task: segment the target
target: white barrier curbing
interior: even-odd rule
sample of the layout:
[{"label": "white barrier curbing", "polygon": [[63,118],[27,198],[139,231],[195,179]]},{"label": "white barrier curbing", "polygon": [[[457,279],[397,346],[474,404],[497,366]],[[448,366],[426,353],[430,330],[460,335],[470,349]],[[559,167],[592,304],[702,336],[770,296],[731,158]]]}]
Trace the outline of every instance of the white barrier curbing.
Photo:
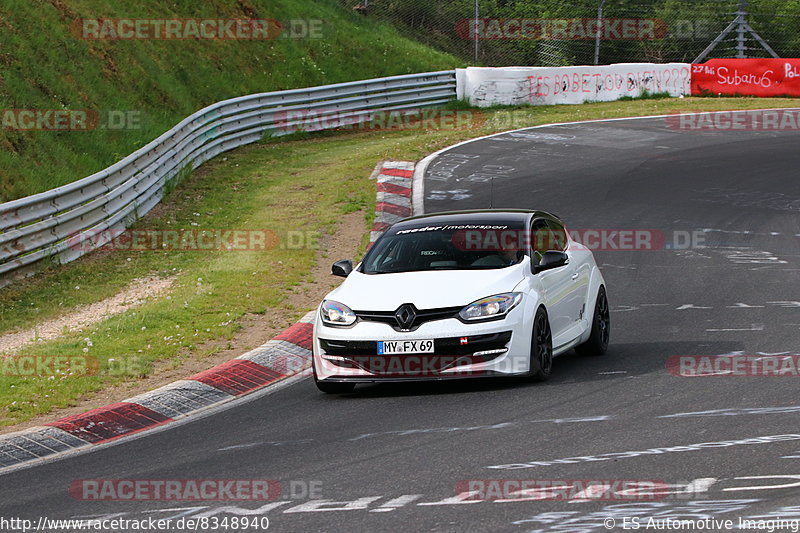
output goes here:
[{"label": "white barrier curbing", "polygon": [[496,105],[537,105],[578,104],[588,102],[613,101],[623,97],[641,97],[645,91],[652,93],[666,92],[675,97],[691,95],[691,65],[687,63],[622,63],[613,65],[557,67],[470,67],[456,70],[457,98],[468,100],[471,104],[481,107]]}]

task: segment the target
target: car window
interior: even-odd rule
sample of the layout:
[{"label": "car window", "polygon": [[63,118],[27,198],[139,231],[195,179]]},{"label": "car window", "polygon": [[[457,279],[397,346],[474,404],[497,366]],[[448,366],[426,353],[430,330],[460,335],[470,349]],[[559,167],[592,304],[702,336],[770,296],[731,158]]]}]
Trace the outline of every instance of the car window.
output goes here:
[{"label": "car window", "polygon": [[535,219],[531,225],[531,237],[532,259],[534,263],[538,264],[544,252],[553,249],[550,244],[552,237],[552,233],[545,219]]},{"label": "car window", "polygon": [[361,272],[371,274],[434,270],[487,269],[502,268],[518,263],[524,255],[524,251],[520,251],[517,242],[520,235],[524,233],[523,227],[514,228],[508,225],[496,226],[485,226],[477,224],[478,229],[468,229],[436,227],[426,231],[389,234],[382,236],[369,251],[362,262]]},{"label": "car window", "polygon": [[403,257],[402,249],[408,247],[410,243],[399,240],[394,240],[375,250],[372,258],[373,268],[381,270],[385,269],[391,265],[397,263],[398,258]]},{"label": "car window", "polygon": [[547,223],[550,228],[552,232],[553,239],[553,243],[554,249],[562,251],[566,251],[568,244],[568,240],[567,236],[566,231],[563,225],[554,220],[548,220]]}]

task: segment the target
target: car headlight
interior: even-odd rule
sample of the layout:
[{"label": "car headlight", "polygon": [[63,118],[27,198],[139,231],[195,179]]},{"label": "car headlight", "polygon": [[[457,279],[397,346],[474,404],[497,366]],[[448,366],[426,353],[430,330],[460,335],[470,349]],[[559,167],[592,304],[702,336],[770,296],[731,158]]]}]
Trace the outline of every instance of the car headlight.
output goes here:
[{"label": "car headlight", "polygon": [[499,294],[480,299],[464,307],[459,313],[459,317],[465,321],[476,321],[502,318],[522,300],[522,293],[515,292]]},{"label": "car headlight", "polygon": [[321,317],[323,321],[326,325],[341,326],[348,326],[353,324],[357,318],[354,312],[347,306],[339,302],[331,300],[324,300],[320,309]]}]

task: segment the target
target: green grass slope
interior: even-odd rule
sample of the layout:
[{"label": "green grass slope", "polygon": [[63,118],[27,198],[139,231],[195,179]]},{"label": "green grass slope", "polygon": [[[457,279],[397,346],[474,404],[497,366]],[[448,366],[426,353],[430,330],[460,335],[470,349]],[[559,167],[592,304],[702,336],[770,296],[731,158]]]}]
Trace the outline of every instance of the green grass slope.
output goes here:
[{"label": "green grass slope", "polygon": [[[137,122],[124,129],[99,128],[88,131],[51,131],[13,129],[7,120],[0,128],[0,202],[47,190],[99,171],[142,146],[194,111],[219,100],[253,93],[458,67],[459,60],[401,36],[392,26],[367,19],[331,0],[151,0],[142,3],[131,0],[4,0],[0,5],[0,118],[17,117],[10,109],[50,109],[89,110],[103,117],[110,113],[130,113]],[[153,40],[82,40],[72,28],[77,19],[120,19],[263,19],[321,21],[321,38],[286,38],[250,40]]]}]

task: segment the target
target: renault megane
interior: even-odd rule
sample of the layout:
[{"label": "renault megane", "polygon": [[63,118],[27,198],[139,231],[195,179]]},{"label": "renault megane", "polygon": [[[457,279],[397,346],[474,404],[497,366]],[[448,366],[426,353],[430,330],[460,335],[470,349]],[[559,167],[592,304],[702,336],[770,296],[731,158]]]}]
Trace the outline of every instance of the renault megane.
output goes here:
[{"label": "renault megane", "polygon": [[318,310],[313,333],[313,373],[318,388],[325,393],[351,392],[357,383],[525,375],[542,382],[550,376],[553,357],[572,349],[586,355],[602,355],[608,347],[610,330],[609,309],[604,279],[589,249],[572,239],[560,218],[542,211],[520,210],[479,210],[431,214],[404,219],[386,230],[355,268],[349,260],[335,262],[331,272],[347,279],[325,297]]}]

